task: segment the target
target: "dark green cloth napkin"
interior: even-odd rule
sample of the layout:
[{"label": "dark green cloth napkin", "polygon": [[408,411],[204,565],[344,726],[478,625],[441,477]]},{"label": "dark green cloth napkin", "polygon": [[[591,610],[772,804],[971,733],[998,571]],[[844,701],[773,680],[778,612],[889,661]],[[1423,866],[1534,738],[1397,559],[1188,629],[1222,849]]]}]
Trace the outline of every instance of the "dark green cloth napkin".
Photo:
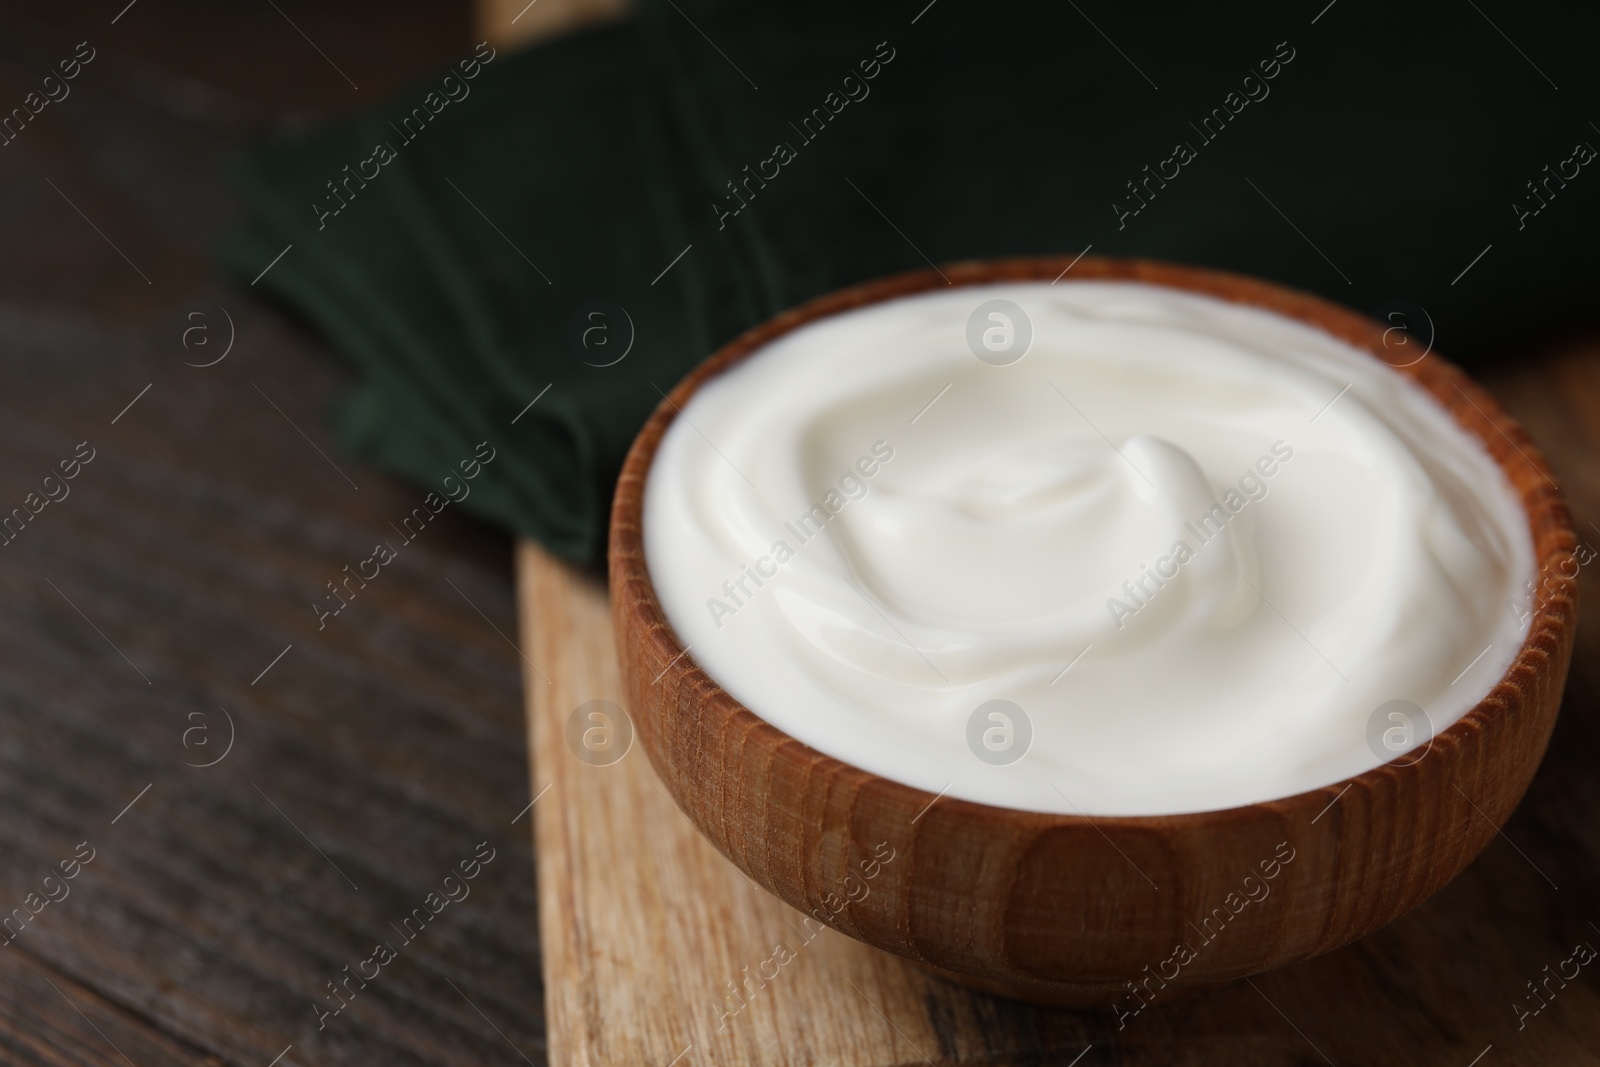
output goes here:
[{"label": "dark green cloth napkin", "polygon": [[238,172],[247,221],[226,254],[240,276],[257,282],[318,323],[360,376],[336,417],[345,447],[432,487],[485,440],[498,451],[464,505],[579,562],[602,556],[611,486],[633,434],[666,389],[719,344],[780,310],[842,285],[935,262],[1014,254],[1135,254],[1232,269],[1299,286],[1371,313],[1401,300],[1424,309],[1440,351],[1471,362],[1590,316],[1600,175],[1584,156],[1600,139],[1585,110],[1596,97],[1594,7],[1467,4],[1397,10],[1374,2],[1190,5],[1181,10],[1100,3],[976,5],[967,0],[864,5],[645,0],[631,21],[511,55],[485,48],[373,108],[257,150]]}]

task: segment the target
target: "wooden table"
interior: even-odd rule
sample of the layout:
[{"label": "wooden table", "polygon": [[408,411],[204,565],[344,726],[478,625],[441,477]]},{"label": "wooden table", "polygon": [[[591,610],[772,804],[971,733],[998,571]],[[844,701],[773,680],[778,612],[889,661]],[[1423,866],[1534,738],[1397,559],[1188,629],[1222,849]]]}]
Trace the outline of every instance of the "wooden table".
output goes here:
[{"label": "wooden table", "polygon": [[[62,106],[52,106],[0,155],[0,503],[16,507],[86,440],[95,456],[0,554],[0,916],[22,907],[28,921],[0,950],[0,1061],[9,1064],[517,1064],[545,1062],[535,883],[525,806],[530,799],[509,546],[504,536],[448,513],[321,631],[309,602],[419,500],[420,492],[339,455],[324,421],[345,380],[320,343],[210,267],[230,211],[217,168],[245,134],[279,118],[357,106],[468,46],[469,11],[441,4],[204,4],[194,0],[110,0],[57,10],[34,0],[0,14],[0,100],[20,100],[42,71],[88,37],[99,53]],[[1519,1033],[1513,1005],[1581,939],[1600,946],[1599,659],[1592,627],[1584,629],[1553,750],[1504,837],[1446,891],[1379,934],[1314,962],[1208,996],[1152,1008],[1125,1034],[1109,1019],[984,1002],[971,1025],[1010,1053],[973,1052],[962,1063],[1064,1063],[1092,1043],[1081,1064],[1473,1063],[1600,1063],[1600,996],[1590,967]],[[1576,344],[1515,359],[1489,381],[1552,455],[1583,532],[1600,535],[1600,344]],[[396,928],[460,862],[491,853],[468,889],[408,942]],[[380,939],[401,947],[336,1017],[326,984],[363,965]],[[237,338],[230,355],[208,368],[227,336],[226,312]]]},{"label": "wooden table", "polygon": [[[110,24],[126,1],[0,14],[0,96],[10,105],[86,37],[97,52],[63,103],[49,106],[0,157],[0,496],[13,508],[85,440],[95,457],[0,555],[0,910],[9,913],[85,840],[95,857],[0,953],[0,1061],[8,1065],[250,1065],[361,1064],[524,1064],[545,1059],[535,889],[527,816],[528,787],[509,544],[505,536],[447,511],[322,631],[309,604],[420,501],[421,491],[348,460],[329,439],[325,419],[346,380],[321,343],[212,267],[217,243],[232,224],[221,175],[229,153],[271,120],[357,106],[468,49],[469,10],[452,4],[289,4],[227,4],[143,0]],[[495,858],[409,945],[393,928],[485,841]],[[320,1032],[314,1005],[383,939],[404,947]],[[295,30],[297,25],[360,87],[359,93]]]}]

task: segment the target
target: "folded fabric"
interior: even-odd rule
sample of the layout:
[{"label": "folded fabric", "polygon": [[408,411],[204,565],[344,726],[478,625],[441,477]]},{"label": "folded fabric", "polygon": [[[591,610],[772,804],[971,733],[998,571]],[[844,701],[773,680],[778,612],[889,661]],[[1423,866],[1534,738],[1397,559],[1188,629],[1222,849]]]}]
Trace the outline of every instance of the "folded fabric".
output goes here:
[{"label": "folded fabric", "polygon": [[1026,254],[1145,256],[1232,269],[1315,291],[1370,313],[1407,302],[1405,321],[1454,358],[1481,359],[1592,315],[1589,238],[1600,215],[1600,176],[1590,176],[1600,133],[1578,108],[1595,90],[1587,50],[1600,18],[1593,8],[1385,10],[1347,0],[1316,12],[1258,3],[1147,12],[1107,5],[982,5],[946,0],[865,9],[832,1],[752,6],[723,0],[645,0],[631,20],[512,55],[485,46],[373,108],[257,149],[238,169],[246,222],[226,251],[231,268],[260,284],[312,319],[354,365],[359,381],[336,413],[344,447],[431,487],[485,440],[498,451],[463,506],[584,563],[602,557],[611,486],[634,432],[678,377],[735,334],[809,297],[874,276],[961,259]]}]

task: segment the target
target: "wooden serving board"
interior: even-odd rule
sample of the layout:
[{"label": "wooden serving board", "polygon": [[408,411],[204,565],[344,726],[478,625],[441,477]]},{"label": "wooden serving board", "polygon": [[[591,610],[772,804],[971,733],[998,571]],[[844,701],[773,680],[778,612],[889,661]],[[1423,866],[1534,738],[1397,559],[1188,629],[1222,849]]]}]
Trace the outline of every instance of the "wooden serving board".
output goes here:
[{"label": "wooden serving board", "polygon": [[[530,734],[531,765],[549,1056],[554,1065],[826,1064],[847,1067],[956,1062],[991,1062],[998,1049],[973,1026],[973,995],[834,931],[821,928],[750,881],[707,842],[668,798],[639,746],[608,766],[591,765],[575,756],[567,741],[568,719],[587,700],[623,701],[604,586],[525,542],[518,547],[518,583]],[[1018,1045],[1037,1050],[1038,1034],[1018,1034]],[[1074,1056],[1089,1042],[1063,1035]]]}]

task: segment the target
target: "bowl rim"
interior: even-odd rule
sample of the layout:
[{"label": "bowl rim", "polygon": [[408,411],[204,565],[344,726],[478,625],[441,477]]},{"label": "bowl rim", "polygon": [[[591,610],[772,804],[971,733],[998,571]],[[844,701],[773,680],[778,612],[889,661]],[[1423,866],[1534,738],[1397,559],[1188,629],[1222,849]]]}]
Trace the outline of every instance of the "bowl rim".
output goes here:
[{"label": "bowl rim", "polygon": [[[1012,257],[963,261],[868,280],[815,297],[749,328],[701,361],[660,400],[630,446],[613,498],[608,549],[610,581],[619,621],[627,610],[641,627],[639,637],[703,699],[728,708],[726,726],[804,751],[828,776],[863,776],[898,805],[925,810],[935,802],[980,818],[1000,817],[1033,829],[1092,826],[1177,832],[1251,817],[1262,809],[1288,814],[1334,795],[1328,806],[1351,787],[1414,771],[1435,756],[1446,759],[1521,701],[1524,683],[1538,677],[1570,636],[1576,623],[1577,581],[1558,566],[1578,544],[1565,500],[1547,461],[1523,427],[1482,386],[1434,350],[1411,365],[1396,366],[1380,356],[1388,326],[1327,299],[1275,283],[1227,271],[1148,259],[1083,255]],[[692,396],[705,383],[782,336],[824,317],[941,288],[1039,282],[1131,281],[1196,293],[1284,315],[1336,337],[1414,382],[1436,400],[1453,422],[1483,445],[1509,482],[1529,528],[1536,584],[1528,630],[1515,658],[1487,694],[1446,728],[1435,733],[1422,758],[1406,754],[1350,777],[1282,797],[1199,811],[1134,815],[1065,814],[1006,807],[930,792],[881,775],[810,747],[755,713],[726,690],[693,658],[674,630],[655,593],[643,546],[643,507],[648,475],[664,434]],[[1467,410],[1455,404],[1453,394],[1467,401]]]}]

